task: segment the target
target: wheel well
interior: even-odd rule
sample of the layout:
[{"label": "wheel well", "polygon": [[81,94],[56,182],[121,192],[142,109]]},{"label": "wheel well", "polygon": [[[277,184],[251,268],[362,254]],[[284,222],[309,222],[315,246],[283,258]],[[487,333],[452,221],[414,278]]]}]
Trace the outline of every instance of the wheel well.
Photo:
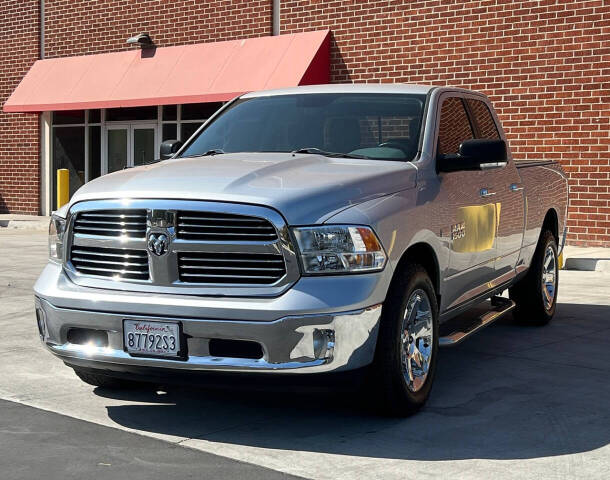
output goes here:
[{"label": "wheel well", "polygon": [[541,233],[547,230],[551,231],[551,232],[555,238],[556,243],[559,244],[558,219],[557,214],[554,209],[550,209],[546,214],[543,223]]},{"label": "wheel well", "polygon": [[425,243],[418,243],[409,247],[402,256],[398,264],[394,274],[395,278],[403,268],[408,264],[417,264],[423,267],[427,272],[434,287],[437,298],[440,302],[440,277],[438,260],[432,247]]}]

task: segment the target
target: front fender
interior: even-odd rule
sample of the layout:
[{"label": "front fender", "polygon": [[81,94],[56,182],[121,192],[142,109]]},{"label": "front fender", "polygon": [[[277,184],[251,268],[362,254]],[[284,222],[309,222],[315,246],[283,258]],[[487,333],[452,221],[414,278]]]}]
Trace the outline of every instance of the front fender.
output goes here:
[{"label": "front fender", "polygon": [[[393,272],[409,247],[419,243],[423,243],[431,247],[435,254],[439,269],[439,276],[441,280],[449,265],[449,249],[446,241],[440,236],[441,226],[436,224],[439,215],[431,210],[435,207],[433,202],[417,204],[417,189],[410,189],[377,199],[371,200],[351,207],[327,219],[325,223],[358,224],[371,226],[375,231],[388,255],[388,266]],[[439,232],[438,236],[435,231]]]}]

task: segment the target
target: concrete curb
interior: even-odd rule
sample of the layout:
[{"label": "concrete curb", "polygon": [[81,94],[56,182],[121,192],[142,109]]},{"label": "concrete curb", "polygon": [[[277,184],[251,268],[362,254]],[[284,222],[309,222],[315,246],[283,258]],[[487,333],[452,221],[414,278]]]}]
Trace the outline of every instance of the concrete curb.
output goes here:
[{"label": "concrete curb", "polygon": [[44,231],[48,230],[49,221],[49,217],[33,216],[18,216],[0,215],[0,232],[6,229],[15,230],[27,230]]},{"label": "concrete curb", "polygon": [[587,271],[610,272],[610,259],[604,258],[589,258],[573,257],[566,260],[564,269],[568,270]]}]

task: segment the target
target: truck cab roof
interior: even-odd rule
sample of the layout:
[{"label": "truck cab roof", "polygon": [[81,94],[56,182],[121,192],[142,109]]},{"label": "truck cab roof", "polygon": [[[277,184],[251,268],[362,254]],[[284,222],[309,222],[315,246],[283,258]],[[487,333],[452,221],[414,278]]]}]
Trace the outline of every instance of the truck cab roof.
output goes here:
[{"label": "truck cab roof", "polygon": [[399,83],[347,83],[339,84],[311,85],[277,89],[257,91],[244,94],[239,98],[252,98],[296,94],[352,93],[401,94],[421,94],[425,95],[434,90],[467,92],[473,94],[484,95],[478,92],[457,87],[453,87]]}]

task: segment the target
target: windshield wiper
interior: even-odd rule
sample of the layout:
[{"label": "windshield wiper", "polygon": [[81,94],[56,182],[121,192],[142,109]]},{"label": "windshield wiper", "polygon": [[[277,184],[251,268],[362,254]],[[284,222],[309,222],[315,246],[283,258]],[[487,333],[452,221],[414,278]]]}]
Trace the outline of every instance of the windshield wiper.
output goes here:
[{"label": "windshield wiper", "polygon": [[336,158],[343,158],[366,159],[370,159],[370,157],[363,155],[345,153],[335,152],[331,152],[325,151],[315,147],[307,147],[303,148],[300,148],[291,152],[293,154],[301,153],[304,154],[316,154]]},{"label": "windshield wiper", "polygon": [[212,149],[200,154],[194,154],[178,157],[179,158],[189,158],[207,156],[212,156],[221,154],[225,154],[224,150],[223,150],[219,148],[215,148],[217,149]]}]

